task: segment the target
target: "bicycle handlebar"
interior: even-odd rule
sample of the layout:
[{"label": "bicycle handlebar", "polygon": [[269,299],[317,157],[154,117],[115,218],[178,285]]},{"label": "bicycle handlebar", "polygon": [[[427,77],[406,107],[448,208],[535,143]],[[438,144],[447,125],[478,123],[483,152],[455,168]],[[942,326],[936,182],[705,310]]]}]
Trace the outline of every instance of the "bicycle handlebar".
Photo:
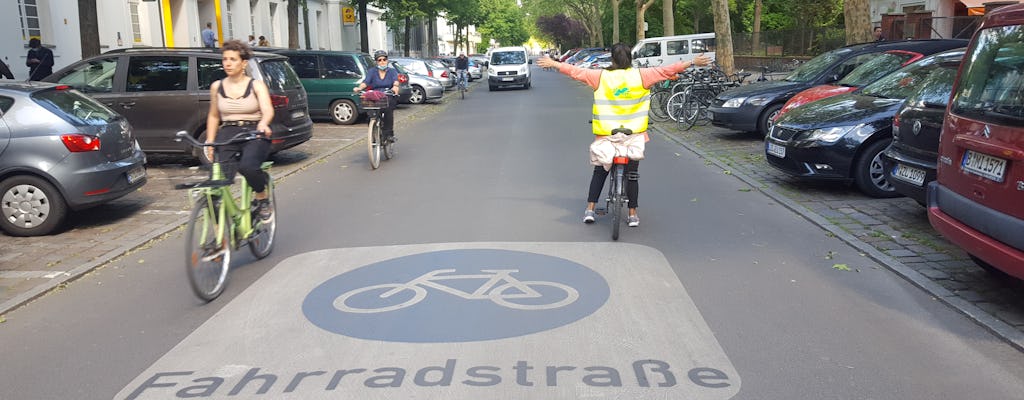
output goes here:
[{"label": "bicycle handlebar", "polygon": [[184,131],[177,132],[175,136],[175,141],[180,142],[183,140],[195,147],[215,147],[239,143],[255,140],[271,140],[262,134],[262,132],[254,130],[245,130],[235,135],[226,141],[220,142],[213,142],[209,143],[201,142]]}]

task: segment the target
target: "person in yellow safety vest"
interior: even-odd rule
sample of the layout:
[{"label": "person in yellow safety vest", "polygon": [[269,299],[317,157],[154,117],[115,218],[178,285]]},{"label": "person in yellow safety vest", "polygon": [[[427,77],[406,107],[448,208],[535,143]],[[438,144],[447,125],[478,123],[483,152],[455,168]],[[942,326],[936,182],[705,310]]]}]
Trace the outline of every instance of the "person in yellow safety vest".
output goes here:
[{"label": "person in yellow safety vest", "polygon": [[[612,65],[605,70],[595,69],[585,69],[553,60],[545,56],[539,59],[537,65],[546,68],[555,68],[560,72],[584,83],[594,89],[594,99],[592,128],[596,140],[609,135],[613,129],[625,127],[642,136],[644,141],[650,141],[647,133],[650,87],[659,82],[671,78],[692,66],[706,66],[711,62],[710,58],[702,54],[689,61],[675,63],[670,65],[648,68],[633,68],[630,47],[620,42],[611,47]],[[629,213],[627,220],[630,227],[639,227],[638,204],[638,160],[631,160],[626,167],[626,174],[629,178],[626,185]],[[608,173],[603,166],[595,166],[591,179],[587,206],[584,216],[584,223],[592,223],[595,219],[594,209],[601,192]]]}]

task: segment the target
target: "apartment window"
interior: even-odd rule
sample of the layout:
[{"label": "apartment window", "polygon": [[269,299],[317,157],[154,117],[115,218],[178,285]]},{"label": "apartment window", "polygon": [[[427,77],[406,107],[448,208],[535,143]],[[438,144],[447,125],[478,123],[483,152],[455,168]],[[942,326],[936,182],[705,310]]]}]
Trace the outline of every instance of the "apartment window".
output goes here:
[{"label": "apartment window", "polygon": [[20,16],[20,20],[22,32],[22,38],[24,42],[34,37],[37,38],[41,37],[41,33],[38,9],[37,4],[37,0],[18,0],[18,4]]},{"label": "apartment window", "polygon": [[137,44],[141,44],[142,42],[141,26],[139,12],[139,1],[131,1],[129,4],[131,24],[132,30],[132,37],[133,43]]},{"label": "apartment window", "polygon": [[258,0],[249,0],[250,8],[250,30],[252,34],[258,37],[260,35],[256,33],[255,20],[255,16],[257,8]]},{"label": "apartment window", "polygon": [[235,38],[233,31],[233,26],[232,7],[233,1],[228,1],[224,4],[226,4],[226,9],[227,31],[227,38]]}]

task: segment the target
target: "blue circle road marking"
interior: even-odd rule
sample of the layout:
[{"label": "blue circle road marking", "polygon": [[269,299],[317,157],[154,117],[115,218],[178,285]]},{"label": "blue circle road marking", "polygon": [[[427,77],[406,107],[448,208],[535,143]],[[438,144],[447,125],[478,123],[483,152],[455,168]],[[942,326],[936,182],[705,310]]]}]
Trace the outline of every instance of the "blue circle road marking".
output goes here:
[{"label": "blue circle road marking", "polygon": [[398,342],[437,343],[482,341],[520,336],[544,331],[569,324],[594,313],[608,300],[610,289],[604,278],[592,269],[566,259],[528,252],[491,249],[466,249],[427,252],[381,261],[335,276],[313,289],[303,301],[302,312],[308,320],[326,331],[357,338]]}]

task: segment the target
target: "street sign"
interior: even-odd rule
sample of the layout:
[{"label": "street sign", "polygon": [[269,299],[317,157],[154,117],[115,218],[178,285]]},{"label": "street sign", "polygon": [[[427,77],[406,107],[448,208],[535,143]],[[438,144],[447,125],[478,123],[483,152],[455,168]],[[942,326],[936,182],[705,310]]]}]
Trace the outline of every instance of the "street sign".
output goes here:
[{"label": "street sign", "polygon": [[342,7],[343,24],[354,24],[356,20],[355,16],[355,12],[354,8],[350,7]]}]

